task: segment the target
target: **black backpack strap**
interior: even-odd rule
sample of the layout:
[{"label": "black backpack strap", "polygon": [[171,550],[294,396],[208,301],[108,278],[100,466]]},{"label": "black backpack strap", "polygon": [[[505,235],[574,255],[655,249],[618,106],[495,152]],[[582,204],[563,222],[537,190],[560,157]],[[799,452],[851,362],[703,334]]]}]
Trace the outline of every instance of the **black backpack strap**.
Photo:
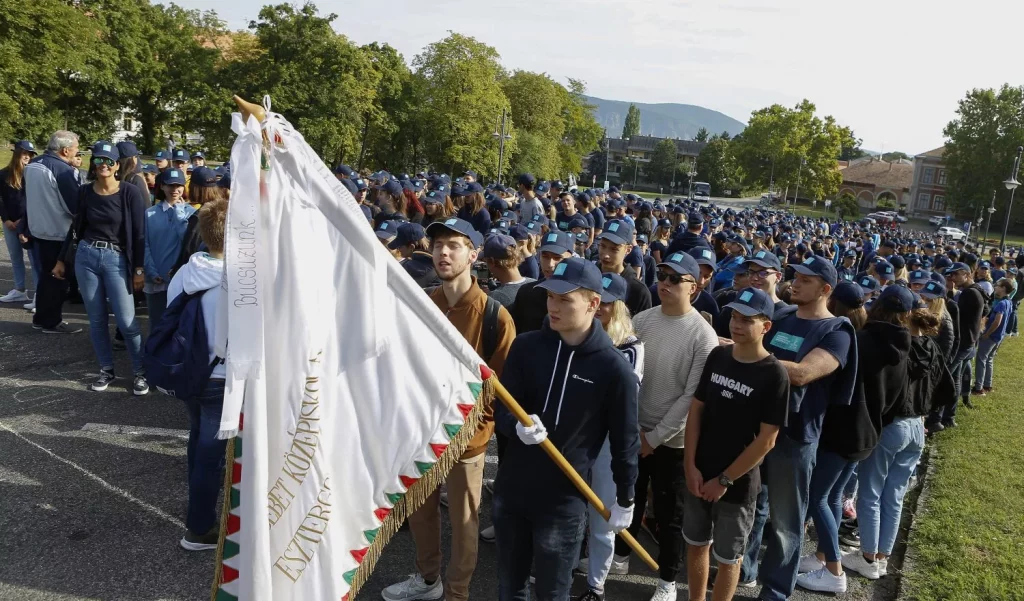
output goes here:
[{"label": "black backpack strap", "polygon": [[501,305],[498,301],[488,295],[483,320],[482,343],[484,354],[483,358],[488,364],[495,353],[498,341],[498,316]]}]

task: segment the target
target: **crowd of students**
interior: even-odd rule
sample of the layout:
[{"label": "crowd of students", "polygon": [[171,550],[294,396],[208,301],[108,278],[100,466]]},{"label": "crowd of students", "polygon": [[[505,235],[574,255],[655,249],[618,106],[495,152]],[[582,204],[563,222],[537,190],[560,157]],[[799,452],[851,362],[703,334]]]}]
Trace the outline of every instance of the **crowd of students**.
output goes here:
[{"label": "crowd of students", "polygon": [[[658,544],[659,581],[651,601],[676,600],[678,571],[685,568],[690,599],[703,599],[710,581],[714,599],[730,599],[738,586],[761,586],[761,600],[787,599],[797,586],[816,591],[845,592],[848,570],[874,580],[887,575],[906,491],[910,488],[928,435],[955,426],[958,405],[972,407],[990,390],[1001,340],[1017,333],[1017,308],[1022,292],[1016,260],[994,249],[983,259],[964,243],[896,227],[883,230],[835,219],[812,219],[760,208],[738,210],[676,199],[648,201],[615,189],[575,189],[522,174],[513,187],[481,184],[472,170],[461,175],[361,173],[343,164],[334,171],[384,245],[489,365],[534,421],[525,428],[500,403],[488,408],[475,436],[441,488],[408,520],[416,548],[415,575],[382,591],[386,601],[468,599],[480,539],[497,545],[499,600],[526,599],[531,582],[538,600],[567,600],[575,571],[586,574],[584,601],[603,600],[606,576],[630,572],[630,550],[615,533],[647,530]],[[149,392],[134,295],[143,293],[153,327],[178,296],[200,294],[207,321],[214,324],[230,169],[206,169],[203,158],[178,150],[145,167],[134,144],[99,142],[92,147],[89,175],[83,180],[75,164],[78,136],[59,130],[39,156],[31,142],[18,142],[10,166],[0,173],[4,230],[15,271],[15,287],[1,302],[25,302],[43,333],[74,333],[60,313],[73,273],[86,308],[100,376],[89,388],[104,391],[115,378],[107,307],[112,309],[133,366],[133,393]],[[224,376],[215,368],[202,394],[186,401],[192,423],[189,445],[189,513],[183,547],[200,551],[216,547],[216,498],[224,446],[209,430],[219,415]],[[610,508],[610,520],[602,518],[537,446],[546,439],[554,444]],[[451,557],[442,578],[440,506],[452,517]],[[484,481],[484,455],[492,436],[497,438],[499,467],[495,481]],[[34,300],[27,297],[23,253],[27,249],[36,280]],[[484,490],[490,491],[493,523],[481,529],[479,512]],[[818,550],[801,557],[806,524],[813,520]],[[216,359],[210,326],[209,359]]]}]

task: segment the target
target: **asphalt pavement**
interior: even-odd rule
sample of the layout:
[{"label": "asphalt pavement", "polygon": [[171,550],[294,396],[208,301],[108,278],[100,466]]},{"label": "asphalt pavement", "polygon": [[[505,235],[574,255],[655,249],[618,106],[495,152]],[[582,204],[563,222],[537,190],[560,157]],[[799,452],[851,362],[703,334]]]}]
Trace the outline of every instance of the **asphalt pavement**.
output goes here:
[{"label": "asphalt pavement", "polygon": [[[135,398],[129,391],[131,371],[126,352],[115,352],[119,381],[102,394],[85,390],[98,371],[91,347],[83,305],[66,305],[65,320],[84,329],[77,335],[46,335],[31,328],[31,315],[18,304],[0,305],[0,601],[195,601],[208,599],[213,572],[213,552],[187,553],[177,545],[183,533],[187,495],[185,445],[188,420],[181,402],[157,393]],[[358,599],[377,600],[382,589],[413,572],[414,546],[407,529],[400,531],[392,540]],[[656,583],[656,575],[634,557],[631,575],[610,577],[606,587],[608,600],[647,601]],[[494,544],[481,543],[478,565],[471,586],[471,597],[478,600],[496,600],[497,563]],[[843,599],[894,599],[896,585],[891,577],[869,586],[866,580],[850,576],[850,590]],[[13,287],[10,263],[5,246],[0,244],[0,295]],[[481,523],[489,526],[490,495],[484,492]],[[488,455],[487,476],[492,478],[497,466],[493,449]],[[822,596],[798,590],[793,600],[817,599]],[[756,598],[757,588],[740,590],[736,598]],[[656,545],[643,533],[640,539],[656,557]],[[585,592],[585,577],[576,577],[575,594]],[[449,543],[447,526],[444,541],[446,557]],[[679,599],[686,599],[685,587],[680,588]],[[149,324],[142,318],[143,332]]]}]

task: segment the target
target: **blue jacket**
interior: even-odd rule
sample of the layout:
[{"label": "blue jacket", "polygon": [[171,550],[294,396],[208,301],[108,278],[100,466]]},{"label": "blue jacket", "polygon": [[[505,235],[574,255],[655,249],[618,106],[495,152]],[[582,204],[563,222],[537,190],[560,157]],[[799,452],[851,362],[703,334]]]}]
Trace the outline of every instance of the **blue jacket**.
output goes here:
[{"label": "blue jacket", "polygon": [[24,186],[26,197],[26,208],[27,226],[33,237],[50,241],[64,241],[78,209],[77,204],[81,183],[79,171],[51,151],[47,152],[31,160],[24,170]]},{"label": "blue jacket", "polygon": [[[538,415],[548,432],[548,438],[582,477],[586,479],[606,439],[610,440],[612,473],[618,501],[622,504],[632,500],[638,471],[638,454],[640,447],[638,417],[638,379],[628,361],[615,347],[596,319],[586,340],[574,348],[566,345],[545,319],[542,329],[520,334],[512,344],[502,374],[502,383],[528,414]],[[495,496],[504,503],[521,508],[578,512],[586,508],[586,502],[570,481],[537,445],[523,445],[516,432],[516,418],[500,403],[495,404],[495,428],[510,439],[495,486]]]},{"label": "blue jacket", "polygon": [[472,224],[475,230],[485,236],[488,234],[491,226],[491,220],[489,212],[486,208],[482,208],[474,214],[470,213],[471,207],[466,206],[459,210],[457,217],[466,221]]},{"label": "blue jacket", "polygon": [[165,285],[169,283],[171,274],[180,253],[183,238],[188,225],[189,217],[196,211],[191,205],[183,204],[172,207],[162,201],[156,205],[145,210],[145,253],[144,268],[146,282],[153,282],[156,277],[162,277]]}]

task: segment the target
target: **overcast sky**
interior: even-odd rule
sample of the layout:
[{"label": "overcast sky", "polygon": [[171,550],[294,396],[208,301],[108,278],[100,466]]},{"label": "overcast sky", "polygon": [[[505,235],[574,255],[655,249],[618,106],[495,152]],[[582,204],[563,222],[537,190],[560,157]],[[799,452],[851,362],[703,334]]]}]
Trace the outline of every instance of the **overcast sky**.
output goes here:
[{"label": "overcast sky", "polygon": [[[523,0],[377,0],[369,1],[319,0],[320,13],[336,13],[335,29],[361,45],[376,40],[395,46],[409,62],[425,46],[446,36],[448,30],[470,35],[498,49],[505,68],[545,72],[563,84],[568,76],[584,80],[591,95],[609,99],[643,102],[676,102],[704,106],[746,122],[752,110],[775,103],[791,106],[804,97],[815,103],[820,114],[832,114],[840,124],[850,126],[868,149],[920,153],[943,144],[942,128],[953,118],[959,100],[970,88],[1021,84],[1020,58],[1023,42],[1018,25],[1024,20],[1024,3],[1005,0],[974,0],[968,3],[920,0],[865,0],[841,3],[830,0]],[[176,0],[187,8],[214,9],[233,28],[244,28],[265,2],[246,0]]]}]

